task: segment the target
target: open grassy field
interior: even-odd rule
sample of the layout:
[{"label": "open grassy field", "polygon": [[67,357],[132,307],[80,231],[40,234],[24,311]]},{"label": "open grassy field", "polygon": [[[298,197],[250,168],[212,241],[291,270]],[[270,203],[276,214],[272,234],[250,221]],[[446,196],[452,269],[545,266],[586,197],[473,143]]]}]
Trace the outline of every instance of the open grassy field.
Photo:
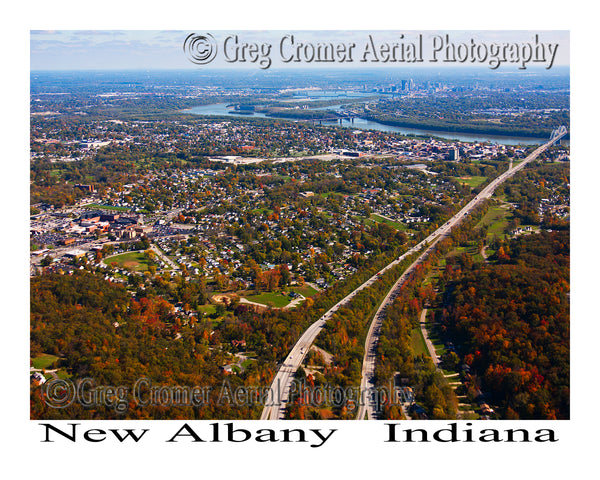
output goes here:
[{"label": "open grassy field", "polygon": [[32,364],[34,368],[40,369],[44,369],[50,367],[59,357],[54,355],[48,354],[42,354],[32,359]]},{"label": "open grassy field", "polygon": [[108,257],[104,260],[104,264],[111,265],[114,263],[121,268],[127,268],[133,271],[143,272],[148,270],[148,262],[143,253],[143,252],[136,251],[134,252],[128,252]]},{"label": "open grassy field", "polygon": [[290,298],[277,292],[266,292],[261,294],[245,296],[245,298],[249,301],[276,308],[281,308],[287,306],[290,302]]},{"label": "open grassy field", "polygon": [[213,315],[216,313],[216,305],[212,304],[208,304],[204,305],[198,306],[197,311],[203,313],[208,316]]},{"label": "open grassy field", "polygon": [[94,204],[90,204],[85,207],[92,209],[101,209],[119,211],[128,211],[131,209],[127,207],[115,206],[106,205]]},{"label": "open grassy field", "polygon": [[274,211],[270,209],[265,207],[266,208],[257,208],[253,210],[251,210],[251,213],[267,215],[267,216],[272,214]]},{"label": "open grassy field", "polygon": [[318,291],[309,285],[304,284],[306,285],[300,286],[295,286],[290,288],[290,291],[291,290],[302,295],[307,298],[314,296]]},{"label": "open grassy field", "polygon": [[499,205],[490,207],[478,225],[478,227],[485,224],[489,226],[487,234],[488,238],[496,235],[500,237],[504,237],[504,230],[511,218],[509,211],[507,206]]},{"label": "open grassy field", "polygon": [[487,177],[481,176],[464,176],[462,177],[455,177],[461,184],[470,186],[472,188],[476,188],[487,180]]},{"label": "open grassy field", "polygon": [[384,223],[398,230],[399,230],[403,231],[408,229],[407,228],[403,223],[390,220],[379,215],[375,214],[371,214],[370,219],[371,220],[378,223]]},{"label": "open grassy field", "polygon": [[460,246],[455,248],[446,255],[446,258],[448,258],[456,256],[461,255],[465,253],[471,256],[475,262],[483,262],[483,258],[480,252],[477,247],[478,246],[474,244],[464,247]]},{"label": "open grassy field", "polygon": [[412,328],[411,335],[411,344],[413,352],[415,356],[422,354],[428,356],[429,354],[424,340],[421,331],[420,327]]},{"label": "open grassy field", "polygon": [[256,361],[252,359],[247,359],[243,361],[242,361],[241,365],[243,369],[245,369],[249,368],[249,367],[253,361]]}]

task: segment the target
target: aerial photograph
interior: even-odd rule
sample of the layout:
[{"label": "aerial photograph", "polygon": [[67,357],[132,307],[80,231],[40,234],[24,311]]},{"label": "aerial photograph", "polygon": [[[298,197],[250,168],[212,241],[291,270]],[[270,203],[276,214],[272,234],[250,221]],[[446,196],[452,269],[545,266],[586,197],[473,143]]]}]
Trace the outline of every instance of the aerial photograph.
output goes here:
[{"label": "aerial photograph", "polygon": [[568,31],[482,31],[30,30],[29,115],[29,412],[31,420],[465,420],[567,420],[571,418],[570,352],[570,64]]}]

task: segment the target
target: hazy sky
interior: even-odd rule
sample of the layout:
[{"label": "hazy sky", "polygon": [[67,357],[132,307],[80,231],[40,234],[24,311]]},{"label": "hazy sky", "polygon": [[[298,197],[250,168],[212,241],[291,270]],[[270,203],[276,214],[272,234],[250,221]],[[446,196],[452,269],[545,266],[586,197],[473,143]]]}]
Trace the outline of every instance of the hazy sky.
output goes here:
[{"label": "hazy sky", "polygon": [[[439,62],[434,64],[428,62],[432,49],[433,36],[449,34],[452,44],[470,43],[472,38],[477,43],[534,43],[536,33],[541,43],[559,44],[554,65],[569,65],[570,40],[568,31],[452,31],[405,31],[325,31],[313,30],[307,31],[237,30],[226,31],[212,30],[202,31],[162,30],[158,31],[138,30],[31,30],[30,35],[30,50],[31,70],[112,69],[204,69],[230,67],[259,69],[258,62],[225,62],[224,57],[224,40],[230,35],[238,35],[239,44],[247,43],[268,44],[272,45],[269,56],[272,60],[271,67],[326,66],[360,67],[367,65],[359,61],[364,46],[370,33],[377,43],[392,42],[413,43],[421,33],[426,61],[421,64],[395,63],[386,65],[411,66],[445,66],[452,65]],[[283,36],[293,33],[296,42],[312,43],[323,42],[345,43],[354,42],[358,45],[353,54],[353,63],[318,64],[303,62],[280,63],[279,45]],[[209,33],[214,36],[218,54],[209,65],[198,66],[189,61],[183,49],[185,38],[192,33],[202,34]],[[515,70],[516,66],[507,64],[501,70]],[[386,66],[381,63],[369,66]],[[232,56],[234,52],[230,47],[229,51]]]}]

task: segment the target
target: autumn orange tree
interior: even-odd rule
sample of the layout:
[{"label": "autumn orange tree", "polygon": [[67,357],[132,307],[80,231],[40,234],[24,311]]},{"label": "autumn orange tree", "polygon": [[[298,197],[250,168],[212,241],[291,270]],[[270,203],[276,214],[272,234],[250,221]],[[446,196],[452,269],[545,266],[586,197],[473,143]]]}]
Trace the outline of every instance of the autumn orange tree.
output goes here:
[{"label": "autumn orange tree", "polygon": [[475,264],[461,267],[461,274],[447,279],[448,296],[441,319],[443,332],[459,346],[459,352],[470,367],[475,381],[500,405],[501,415],[507,418],[540,419],[569,418],[569,232],[542,232],[536,235],[517,237],[510,242],[507,252],[498,251],[496,255],[497,262],[493,264]]}]

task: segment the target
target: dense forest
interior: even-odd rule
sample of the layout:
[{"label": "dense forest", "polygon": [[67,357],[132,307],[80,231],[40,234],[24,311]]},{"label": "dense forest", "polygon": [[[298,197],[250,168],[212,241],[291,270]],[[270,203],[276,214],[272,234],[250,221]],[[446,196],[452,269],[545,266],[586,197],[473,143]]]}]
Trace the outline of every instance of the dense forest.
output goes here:
[{"label": "dense forest", "polygon": [[453,341],[465,365],[469,367],[468,383],[474,388],[489,396],[495,404],[500,406],[500,417],[510,419],[569,419],[569,231],[557,231],[518,237],[497,251],[492,259],[495,263],[448,263],[444,274],[447,290],[440,321],[444,335]]},{"label": "dense forest", "polygon": [[[173,314],[173,305],[158,297],[146,297],[138,300],[132,299],[124,287],[106,282],[100,277],[84,272],[77,272],[73,275],[46,275],[32,278],[31,286],[31,356],[44,352],[58,356],[55,367],[66,368],[74,384],[86,378],[93,379],[94,386],[114,386],[128,389],[127,402],[122,411],[102,400],[90,408],[76,401],[67,408],[59,409],[52,408],[42,399],[43,389],[32,387],[31,406],[31,418],[234,418],[238,416],[252,418],[252,406],[231,409],[229,405],[217,401],[217,395],[210,398],[210,402],[197,408],[156,405],[141,407],[134,400],[133,392],[136,381],[146,378],[161,386],[216,386],[216,391],[224,378],[217,365],[226,361],[226,355],[214,347],[215,342],[210,335],[212,329],[210,323],[202,322],[183,326]],[[259,382],[261,366],[257,365],[241,375],[230,377],[232,385]],[[269,376],[273,373],[267,370],[263,374]]]}]

